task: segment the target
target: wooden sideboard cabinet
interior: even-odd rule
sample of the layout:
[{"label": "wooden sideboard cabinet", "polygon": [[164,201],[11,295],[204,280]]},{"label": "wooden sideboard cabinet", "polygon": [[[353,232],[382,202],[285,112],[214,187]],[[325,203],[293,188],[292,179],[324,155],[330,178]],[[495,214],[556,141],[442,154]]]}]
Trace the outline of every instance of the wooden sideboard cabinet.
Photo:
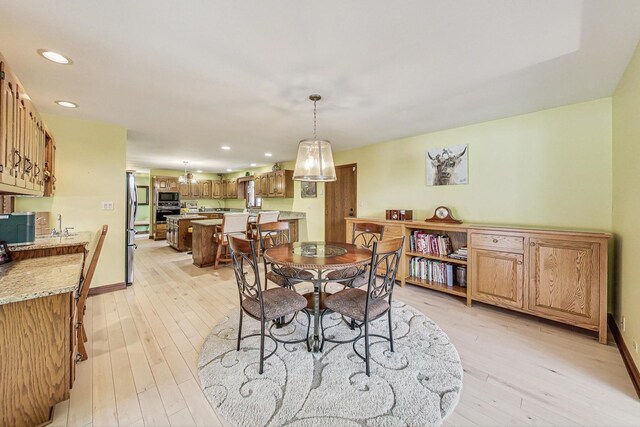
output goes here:
[{"label": "wooden sideboard cabinet", "polygon": [[471,277],[470,283],[471,299],[519,311],[598,332],[600,342],[604,344],[607,339],[607,296],[608,246],[611,235],[607,233],[595,233],[482,227],[469,229]]},{"label": "wooden sideboard cabinet", "polygon": [[[599,232],[582,232],[458,224],[452,225],[421,221],[401,221],[346,217],[347,231],[345,241],[350,241],[352,227],[355,222],[371,222],[385,226],[384,239],[405,235],[405,245],[402,259],[397,276],[403,287],[406,283],[465,298],[468,306],[476,301],[556,321],[597,332],[601,343],[605,344],[607,340],[607,293],[609,233]],[[452,286],[411,276],[410,266],[411,260],[416,258],[448,264],[454,267],[467,266],[467,284],[462,286],[455,280]],[[411,252],[409,240],[416,231],[449,237],[455,250],[467,246],[469,259],[461,260],[442,256]]]}]

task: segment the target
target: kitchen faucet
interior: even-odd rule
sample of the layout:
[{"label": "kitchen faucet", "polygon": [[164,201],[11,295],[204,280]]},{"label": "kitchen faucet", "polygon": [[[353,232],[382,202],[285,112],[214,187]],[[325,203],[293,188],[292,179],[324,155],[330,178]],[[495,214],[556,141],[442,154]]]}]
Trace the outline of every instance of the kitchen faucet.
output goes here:
[{"label": "kitchen faucet", "polygon": [[65,227],[64,232],[62,229],[62,218],[61,214],[58,214],[57,217],[58,227],[58,231],[54,228],[53,228],[51,233],[51,237],[61,236],[68,237],[69,235],[69,230],[75,229],[73,228],[75,227]]}]

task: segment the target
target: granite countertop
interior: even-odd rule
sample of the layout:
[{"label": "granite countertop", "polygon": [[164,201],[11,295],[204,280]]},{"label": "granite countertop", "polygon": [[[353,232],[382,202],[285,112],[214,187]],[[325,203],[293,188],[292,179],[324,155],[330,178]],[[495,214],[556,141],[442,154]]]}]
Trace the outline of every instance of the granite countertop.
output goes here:
[{"label": "granite countertop", "polygon": [[27,245],[13,244],[8,245],[10,252],[14,252],[32,250],[82,245],[87,245],[91,240],[91,232],[80,232],[76,234],[67,237],[61,236],[54,237],[46,236],[40,236],[36,237],[35,242]]},{"label": "granite countertop", "polygon": [[222,219],[205,219],[201,220],[198,220],[192,221],[192,225],[195,224],[203,226],[210,226],[221,225],[223,221]]},{"label": "granite countertop", "polygon": [[190,219],[206,219],[207,217],[201,215],[195,214],[181,214],[179,215],[169,215],[165,216],[165,218],[170,219],[175,219],[179,221],[181,220]]},{"label": "granite countertop", "polygon": [[0,305],[64,293],[73,292],[77,289],[80,281],[84,257],[83,253],[35,258],[11,262],[0,266]]},{"label": "granite countertop", "polygon": [[286,211],[280,211],[280,214],[279,219],[282,220],[296,220],[305,219],[306,217],[306,213],[302,212]]}]

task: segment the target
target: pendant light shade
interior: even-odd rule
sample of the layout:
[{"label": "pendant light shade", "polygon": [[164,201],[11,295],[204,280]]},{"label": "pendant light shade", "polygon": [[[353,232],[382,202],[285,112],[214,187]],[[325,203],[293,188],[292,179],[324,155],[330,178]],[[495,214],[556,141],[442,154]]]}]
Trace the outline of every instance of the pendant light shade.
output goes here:
[{"label": "pendant light shade", "polygon": [[316,105],[317,101],[321,99],[321,95],[312,95],[308,98],[314,102],[314,138],[301,140],[299,144],[293,180],[317,182],[327,182],[336,181],[335,167],[332,154],[330,141],[318,139],[316,135],[316,120],[317,110]]},{"label": "pendant light shade", "polygon": [[330,142],[325,140],[306,139],[299,142],[298,151],[293,179],[301,181],[317,181],[315,182],[336,181],[336,176],[335,169]]}]

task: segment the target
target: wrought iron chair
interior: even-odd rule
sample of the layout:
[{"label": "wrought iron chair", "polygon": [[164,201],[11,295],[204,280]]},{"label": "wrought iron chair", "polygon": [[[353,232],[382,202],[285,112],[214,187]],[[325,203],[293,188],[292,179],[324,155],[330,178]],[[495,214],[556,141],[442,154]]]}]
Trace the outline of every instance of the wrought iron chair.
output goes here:
[{"label": "wrought iron chair", "polygon": [[[290,267],[279,266],[274,270],[273,265],[270,271],[268,268],[271,264],[263,257],[265,276],[265,285],[264,289],[268,290],[268,282],[270,281],[281,287],[289,288],[293,289],[293,286],[304,281],[312,280],[314,277],[311,272]],[[284,221],[282,222],[274,222],[258,224],[258,234],[262,253],[273,246],[290,243],[290,230],[288,222]]]},{"label": "wrought iron chair", "polygon": [[[383,239],[384,231],[384,225],[369,223],[353,223],[352,238],[351,243],[369,249],[371,249],[374,243]],[[330,272],[327,276],[328,279],[344,285],[346,286],[358,288],[368,283],[368,275],[366,271],[363,272],[354,278],[346,280],[342,279],[344,277],[352,277],[358,273],[354,270],[352,271],[336,271]]]},{"label": "wrought iron chair", "polygon": [[[383,241],[378,241],[373,243],[371,263],[369,271],[367,290],[348,287],[326,298],[325,303],[327,309],[323,314],[321,320],[323,342],[332,342],[341,344],[348,343],[353,343],[353,348],[356,355],[365,361],[367,376],[370,376],[370,337],[377,337],[389,341],[390,351],[394,352],[391,310],[392,294],[404,241],[404,237]],[[353,339],[343,341],[326,338],[323,325],[324,317],[329,310],[360,322],[356,324],[360,333]],[[370,322],[380,318],[386,314],[388,317],[389,337],[369,333]],[[356,348],[356,344],[363,336],[365,341],[365,356],[361,355]],[[375,273],[378,267],[386,267],[386,274],[378,281]],[[364,336],[362,331],[364,325]]]},{"label": "wrought iron chair", "polygon": [[[228,235],[230,254],[239,292],[240,302],[240,313],[237,342],[237,351],[240,350],[241,340],[249,337],[260,336],[260,352],[259,373],[262,374],[264,369],[264,361],[277,351],[278,343],[291,344],[307,342],[307,351],[311,351],[307,339],[310,326],[310,316],[304,309],[307,304],[306,299],[292,290],[280,287],[262,291],[256,249],[256,241],[244,239]],[[270,325],[267,332],[266,328],[267,322],[273,321],[292,314],[296,315],[300,311],[304,312],[307,318],[307,333],[305,337],[299,340],[283,341],[270,334],[275,322]],[[260,333],[242,336],[242,326],[244,313],[255,320],[260,321],[261,325]],[[265,357],[264,350],[264,342],[266,336],[276,344],[274,350]]]}]

